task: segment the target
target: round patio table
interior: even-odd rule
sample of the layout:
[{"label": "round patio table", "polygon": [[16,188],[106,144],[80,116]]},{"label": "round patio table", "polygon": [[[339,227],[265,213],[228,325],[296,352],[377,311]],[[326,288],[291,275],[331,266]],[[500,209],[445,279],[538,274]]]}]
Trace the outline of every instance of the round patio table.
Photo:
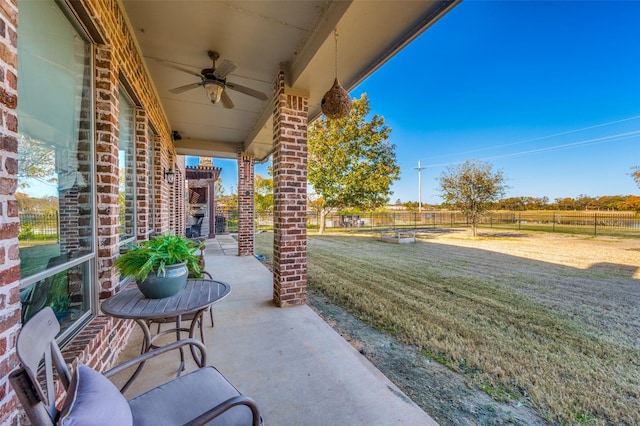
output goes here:
[{"label": "round patio table", "polygon": [[[122,319],[132,319],[139,325],[143,332],[143,344],[141,352],[146,352],[155,347],[154,342],[159,338],[168,334],[175,333],[177,341],[181,339],[184,332],[189,338],[193,338],[195,329],[199,322],[202,328],[202,315],[212,304],[225,298],[230,292],[230,285],[222,282],[209,279],[188,279],[184,288],[176,295],[160,299],[148,299],[135,287],[125,289],[104,301],[101,306],[101,310],[107,315]],[[149,325],[155,323],[175,322],[175,327],[152,335]],[[142,369],[145,363],[141,363],[131,377],[122,388],[122,391],[126,390]],[[180,349],[180,366],[178,370],[178,376],[184,369],[184,353]],[[189,328],[182,327],[182,318],[192,320]],[[199,356],[192,346],[191,350],[194,360],[198,361]],[[201,341],[204,334],[201,329]]]}]

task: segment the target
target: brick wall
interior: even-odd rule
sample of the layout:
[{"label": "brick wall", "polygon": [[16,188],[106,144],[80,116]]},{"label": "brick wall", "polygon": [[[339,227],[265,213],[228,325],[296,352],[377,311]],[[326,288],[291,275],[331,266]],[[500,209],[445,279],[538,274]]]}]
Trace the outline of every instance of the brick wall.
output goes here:
[{"label": "brick wall", "polygon": [[274,258],[273,264],[274,274],[274,301],[280,307],[306,304],[307,256],[306,217],[307,187],[307,128],[308,98],[286,93],[284,73],[280,72],[275,82],[274,135],[273,169],[274,181]]},{"label": "brick wall", "polygon": [[153,153],[154,159],[154,168],[153,172],[155,177],[153,184],[154,210],[151,214],[155,215],[153,220],[154,226],[153,231],[157,234],[162,233],[163,226],[167,226],[168,221],[166,217],[163,218],[162,207],[163,209],[163,197],[162,193],[165,186],[163,183],[162,168],[161,160],[162,156],[161,150],[155,148],[161,146],[161,138],[158,136],[154,136],[154,149]]},{"label": "brick wall", "polygon": [[113,49],[104,46],[96,50],[96,162],[98,241],[98,260],[97,265],[99,285],[99,295],[101,299],[111,296],[115,293],[119,285],[119,276],[113,267],[114,261],[119,252],[118,240],[119,236],[118,165],[118,148],[119,144],[118,119],[118,70]]},{"label": "brick wall", "polygon": [[129,334],[135,326],[134,321],[126,321],[104,316],[100,316],[95,318],[80,331],[64,348],[62,352],[66,362],[70,365],[76,366],[79,361],[99,371],[104,371],[108,369],[113,365],[121,351],[126,344]]},{"label": "brick wall", "polygon": [[238,256],[250,256],[254,255],[254,158],[246,155],[241,152],[238,157]]},{"label": "brick wall", "polygon": [[170,204],[173,208],[172,217],[174,221],[172,225],[173,232],[178,235],[184,235],[186,226],[187,211],[185,197],[186,197],[185,190],[186,185],[185,168],[185,156],[178,157],[174,156],[174,160],[176,163],[176,167],[174,167],[176,173],[175,178],[175,182],[173,186],[172,199]]},{"label": "brick wall", "polygon": [[146,112],[140,108],[136,108],[135,121],[135,149],[136,191],[136,201],[137,199],[136,214],[137,218],[135,226],[136,238],[139,241],[148,239],[149,215],[149,181],[150,177],[149,164],[149,159],[150,151],[153,147],[153,141],[148,141],[148,121]]},{"label": "brick wall", "polygon": [[[183,191],[170,188],[161,175],[163,169],[175,164],[170,129],[123,16],[120,12],[119,3],[113,0],[80,0],[70,4],[75,8],[82,8],[85,12],[76,14],[91,22],[86,26],[95,30],[95,131],[95,158],[78,157],[81,171],[91,171],[91,162],[95,161],[97,235],[96,236],[98,282],[96,286],[101,299],[116,293],[120,280],[113,268],[113,262],[118,253],[118,91],[122,81],[126,81],[139,109],[136,115],[136,156],[149,149],[148,135],[137,134],[139,127],[152,125],[157,136],[154,141],[156,206],[160,207],[155,223],[157,232],[183,231],[185,216],[184,206],[174,206],[180,204]],[[19,12],[16,0],[1,0],[0,5],[0,359],[0,424],[21,424],[21,412],[7,378],[10,371],[17,367],[15,341],[20,328],[18,222],[18,210],[14,195],[17,185],[17,118],[15,110],[17,103],[17,27]],[[83,362],[100,370],[110,367],[127,340],[134,323],[98,316],[76,335],[63,351],[69,363]],[[74,213],[78,221],[70,226],[78,228],[64,238],[68,247],[85,244],[83,237],[89,241],[90,236],[82,226],[90,226],[88,222],[80,223],[83,205],[90,205],[91,200],[87,193],[74,189],[65,195],[63,210]],[[147,200],[148,192],[142,184],[137,188],[140,199],[137,206],[141,221],[148,220]],[[142,181],[146,182],[146,162],[139,161],[137,165],[143,176]],[[183,172],[178,172],[177,185],[184,182]],[[62,211],[61,220],[66,220]]]},{"label": "brick wall", "polygon": [[[155,216],[156,233],[183,232],[185,220],[185,212],[183,207],[174,208],[170,206],[183,202],[179,197],[180,190],[176,191],[168,185],[162,174],[163,170],[176,166],[176,162],[171,139],[171,129],[166,121],[165,116],[146,71],[143,60],[138,53],[135,42],[130,32],[119,6],[119,2],[111,0],[80,0],[75,7],[81,7],[86,11],[85,15],[91,19],[91,23],[105,40],[105,45],[114,52],[111,61],[117,76],[124,80],[134,93],[137,105],[146,115],[148,124],[152,126],[156,135],[154,143],[155,169],[154,189],[155,205],[159,210]],[[180,182],[177,174],[176,185]],[[182,177],[185,165],[182,165]]]},{"label": "brick wall", "polygon": [[0,373],[0,423],[5,424],[13,424],[17,422],[19,413],[16,409],[18,404],[13,391],[8,381],[7,374],[16,367],[18,362],[15,350],[15,340],[20,326],[19,280],[20,274],[18,248],[18,208],[14,195],[17,185],[17,118],[16,114],[17,98],[17,7],[14,1],[2,1],[0,8]]}]

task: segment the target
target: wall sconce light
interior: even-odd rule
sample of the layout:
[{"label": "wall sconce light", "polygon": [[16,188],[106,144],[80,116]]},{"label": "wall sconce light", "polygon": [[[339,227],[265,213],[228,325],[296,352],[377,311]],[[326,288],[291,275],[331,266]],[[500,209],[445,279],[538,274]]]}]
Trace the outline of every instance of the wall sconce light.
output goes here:
[{"label": "wall sconce light", "polygon": [[164,178],[167,182],[169,185],[173,185],[175,181],[175,177],[176,173],[171,166],[168,170],[164,169],[163,170],[163,174]]}]

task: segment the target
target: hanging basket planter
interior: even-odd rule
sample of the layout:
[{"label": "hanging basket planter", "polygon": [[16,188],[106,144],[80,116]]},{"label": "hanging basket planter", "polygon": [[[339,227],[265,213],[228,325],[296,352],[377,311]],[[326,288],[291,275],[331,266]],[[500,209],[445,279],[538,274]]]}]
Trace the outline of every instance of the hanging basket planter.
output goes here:
[{"label": "hanging basket planter", "polygon": [[336,78],[333,85],[323,97],[321,103],[321,110],[325,116],[331,119],[339,119],[348,116],[351,108],[351,99],[349,94],[340,84],[337,78]]}]

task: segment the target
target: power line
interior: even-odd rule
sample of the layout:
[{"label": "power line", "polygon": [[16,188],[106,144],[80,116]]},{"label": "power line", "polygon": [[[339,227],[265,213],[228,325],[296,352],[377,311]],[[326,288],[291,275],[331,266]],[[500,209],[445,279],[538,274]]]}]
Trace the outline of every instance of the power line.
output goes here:
[{"label": "power line", "polygon": [[520,141],[472,150],[451,154],[429,157],[429,159],[433,159],[467,154],[491,150],[506,147],[527,143],[551,138],[584,131],[619,123],[632,120],[639,119],[640,115],[633,116],[621,119],[580,128],[561,132],[549,135],[542,136]]},{"label": "power line", "polygon": [[[586,146],[614,142],[631,138],[640,135],[640,130],[636,131],[622,133],[570,143],[523,151],[480,158],[480,160],[488,160],[508,158],[523,156],[545,152],[549,152]],[[464,162],[462,161],[452,161],[452,162],[436,164],[431,165],[431,167],[443,167]]]}]

